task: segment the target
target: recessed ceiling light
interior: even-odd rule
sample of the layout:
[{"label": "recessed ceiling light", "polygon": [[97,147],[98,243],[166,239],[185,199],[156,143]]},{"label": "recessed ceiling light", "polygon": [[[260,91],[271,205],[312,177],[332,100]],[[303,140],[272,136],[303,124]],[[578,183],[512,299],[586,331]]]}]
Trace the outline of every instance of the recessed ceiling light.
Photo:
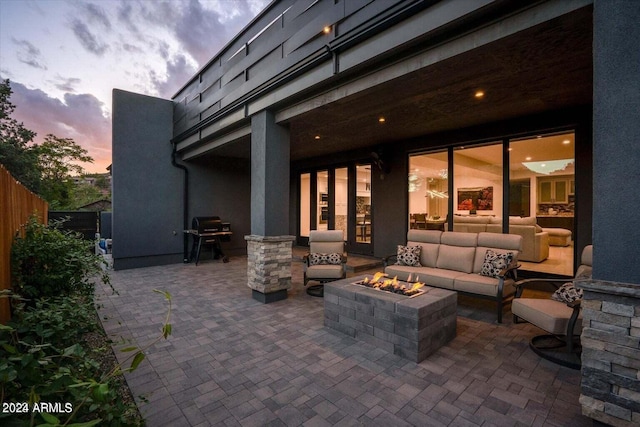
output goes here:
[{"label": "recessed ceiling light", "polygon": [[378,122],[381,123],[385,123],[386,121],[385,117],[379,117]]},{"label": "recessed ceiling light", "polygon": [[329,26],[325,26],[323,29],[324,34],[329,34],[331,31],[331,27]]},{"label": "recessed ceiling light", "polygon": [[532,157],[531,156],[528,156],[524,159],[528,161],[532,160]]},{"label": "recessed ceiling light", "polygon": [[315,135],[314,139],[318,140],[322,138],[321,137],[320,135]]},{"label": "recessed ceiling light", "polygon": [[480,90],[476,91],[474,96],[477,98],[483,98],[485,94],[484,91]]},{"label": "recessed ceiling light", "polygon": [[514,149],[511,147],[509,147],[508,150],[510,152]]},{"label": "recessed ceiling light", "polygon": [[563,140],[563,144],[567,145],[570,144],[571,141],[567,139],[565,140]]}]

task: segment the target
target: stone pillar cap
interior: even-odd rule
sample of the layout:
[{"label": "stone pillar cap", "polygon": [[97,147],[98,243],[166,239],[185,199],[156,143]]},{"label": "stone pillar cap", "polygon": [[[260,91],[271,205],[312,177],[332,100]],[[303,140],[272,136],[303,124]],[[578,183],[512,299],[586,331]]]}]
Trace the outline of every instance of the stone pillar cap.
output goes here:
[{"label": "stone pillar cap", "polygon": [[260,241],[258,242],[265,241],[272,242],[291,241],[295,241],[297,237],[290,235],[271,236],[251,235],[245,235],[244,238],[247,241]]}]

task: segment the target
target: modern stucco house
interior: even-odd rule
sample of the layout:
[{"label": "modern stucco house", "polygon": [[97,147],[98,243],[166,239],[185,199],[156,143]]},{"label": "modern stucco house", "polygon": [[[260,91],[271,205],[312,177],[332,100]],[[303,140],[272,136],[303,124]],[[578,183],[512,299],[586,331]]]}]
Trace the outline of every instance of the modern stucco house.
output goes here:
[{"label": "modern stucco house", "polygon": [[[116,90],[113,97],[113,256],[116,269],[180,262],[188,257],[184,232],[193,216],[217,215],[232,223],[234,234],[227,252],[249,254],[249,263],[272,264],[264,255],[291,252],[291,243],[304,244],[310,229],[342,228],[349,252],[380,256],[392,253],[411,227],[456,228],[457,221],[472,216],[489,216],[508,233],[514,216],[532,218],[550,233],[538,231],[534,256],[523,268],[544,271],[546,261],[561,255],[566,268],[558,274],[571,275],[583,246],[594,244],[594,281],[585,284],[587,305],[597,324],[612,322],[606,331],[619,337],[609,342],[605,332],[584,336],[582,408],[592,417],[608,423],[640,422],[638,371],[639,352],[640,238],[640,171],[640,3],[634,1],[554,0],[545,1],[275,0],[168,101]],[[286,272],[273,282],[254,275],[250,287],[265,295],[287,292]],[[570,231],[569,241],[548,242],[554,228]],[[610,346],[619,348],[619,355],[609,357]]]}]

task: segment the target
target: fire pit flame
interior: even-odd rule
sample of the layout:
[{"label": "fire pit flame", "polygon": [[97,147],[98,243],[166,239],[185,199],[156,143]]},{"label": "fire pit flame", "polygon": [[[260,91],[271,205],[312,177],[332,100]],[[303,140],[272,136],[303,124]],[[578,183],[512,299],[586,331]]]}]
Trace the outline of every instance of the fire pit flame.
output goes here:
[{"label": "fire pit flame", "polygon": [[[370,281],[375,283],[377,282],[383,277],[387,277],[387,274],[386,274],[382,272],[377,272]],[[368,279],[367,277],[366,279]]]},{"label": "fire pit flame", "polygon": [[354,282],[356,284],[383,291],[395,293],[411,297],[416,296],[425,292],[425,290],[420,288],[425,287],[425,283],[417,282],[410,286],[400,283],[397,276],[391,279],[384,273],[378,272],[370,280],[368,276],[359,282]]}]

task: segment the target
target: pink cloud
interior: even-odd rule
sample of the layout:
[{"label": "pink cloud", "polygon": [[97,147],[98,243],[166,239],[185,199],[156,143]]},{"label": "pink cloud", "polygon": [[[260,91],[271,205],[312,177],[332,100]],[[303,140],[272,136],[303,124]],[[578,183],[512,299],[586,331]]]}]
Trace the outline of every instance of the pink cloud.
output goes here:
[{"label": "pink cloud", "polygon": [[13,117],[20,122],[24,122],[25,127],[38,133],[34,141],[39,144],[44,140],[45,136],[50,133],[63,138],[71,138],[77,143],[86,149],[94,159],[94,163],[83,165],[87,172],[105,172],[107,167],[111,162],[111,123],[110,118],[105,116],[102,110],[103,103],[91,94],[65,94],[63,102],[56,98],[51,97],[40,89],[30,89],[19,83],[11,80],[11,86],[13,93],[10,100],[16,107]]}]

